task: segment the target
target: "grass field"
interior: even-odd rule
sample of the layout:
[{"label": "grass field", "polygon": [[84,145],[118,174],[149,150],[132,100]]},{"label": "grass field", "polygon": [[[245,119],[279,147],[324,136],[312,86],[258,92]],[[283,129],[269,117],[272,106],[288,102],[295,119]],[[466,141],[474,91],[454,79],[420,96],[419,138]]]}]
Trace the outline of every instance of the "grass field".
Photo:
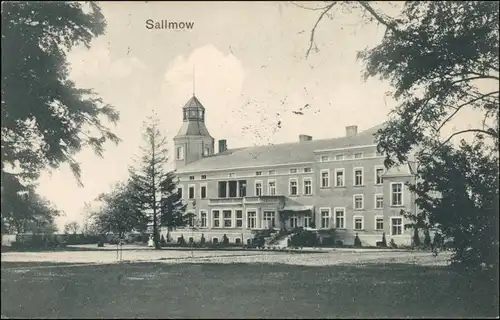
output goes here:
[{"label": "grass field", "polygon": [[498,295],[497,280],[482,280],[477,277],[461,277],[449,269],[396,264],[361,266],[338,266],[318,267],[260,264],[181,264],[173,265],[153,263],[71,266],[19,263],[2,263],[1,278],[1,315],[7,317],[42,318],[242,318],[364,318],[411,317],[498,317]]}]

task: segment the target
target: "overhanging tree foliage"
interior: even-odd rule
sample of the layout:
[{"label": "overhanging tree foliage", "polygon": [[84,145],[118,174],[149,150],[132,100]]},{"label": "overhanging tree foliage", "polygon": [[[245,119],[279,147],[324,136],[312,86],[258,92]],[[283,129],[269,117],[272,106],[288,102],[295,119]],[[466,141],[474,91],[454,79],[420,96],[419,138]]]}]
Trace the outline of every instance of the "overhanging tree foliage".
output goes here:
[{"label": "overhanging tree foliage", "polygon": [[[105,103],[90,90],[78,88],[68,77],[69,67],[66,60],[67,52],[77,45],[83,44],[88,48],[92,39],[104,33],[106,23],[98,5],[92,2],[55,2],[18,1],[14,2],[2,2],[1,9],[2,14],[1,67],[2,78],[1,129],[2,186],[5,192],[2,196],[2,201],[6,206],[19,208],[20,204],[17,194],[32,186],[42,169],[49,167],[57,168],[61,163],[68,163],[80,183],[80,167],[73,156],[86,146],[92,147],[98,155],[102,155],[104,143],[109,140],[116,142],[120,141],[105,124],[109,122],[114,123],[118,120],[118,114],[113,107]],[[2,211],[2,220],[20,219],[16,223],[20,224],[27,219],[31,219],[27,215],[28,211]],[[89,13],[84,12],[84,6],[89,6]]]},{"label": "overhanging tree foliage", "polygon": [[[400,17],[394,19],[374,8],[371,2],[358,1],[354,2],[331,2],[320,8],[312,10],[323,10],[311,35],[311,49],[314,42],[314,32],[319,21],[338,5],[359,8],[387,29],[380,44],[359,54],[359,58],[366,64],[365,78],[377,76],[389,81],[395,89],[394,96],[398,103],[385,127],[378,133],[379,151],[386,153],[386,167],[405,164],[414,159],[417,165],[412,167],[418,183],[410,185],[410,189],[418,195],[419,212],[403,212],[411,219],[413,228],[432,223],[439,223],[445,236],[456,237],[454,244],[454,262],[478,265],[483,262],[498,263],[498,206],[493,206],[492,202],[498,203],[499,83],[499,8],[496,2],[477,1],[459,2],[405,2]],[[484,118],[480,125],[446,135],[443,129],[455,119],[465,109],[473,110]],[[451,139],[468,133],[471,139],[467,142],[462,140],[460,147],[453,146]]]}]

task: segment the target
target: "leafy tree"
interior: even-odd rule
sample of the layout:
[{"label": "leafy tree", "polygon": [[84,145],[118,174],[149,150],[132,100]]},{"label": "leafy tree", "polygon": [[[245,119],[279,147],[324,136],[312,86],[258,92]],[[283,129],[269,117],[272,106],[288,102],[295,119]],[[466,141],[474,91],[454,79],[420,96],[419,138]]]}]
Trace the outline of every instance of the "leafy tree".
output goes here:
[{"label": "leafy tree", "polygon": [[187,204],[183,202],[181,195],[177,189],[177,182],[178,180],[175,176],[174,172],[167,172],[160,186],[163,194],[161,201],[161,225],[167,227],[169,232],[179,226],[184,226],[188,224],[190,219],[192,216],[186,213]]},{"label": "leafy tree", "polygon": [[[380,45],[362,52],[357,56],[366,64],[365,77],[378,77],[390,81],[395,90],[393,96],[398,103],[385,127],[378,132],[379,151],[386,153],[385,167],[408,164],[417,181],[409,185],[410,189],[419,196],[417,212],[402,212],[416,225],[432,226],[438,223],[444,236],[453,238],[454,263],[477,266],[482,263],[498,264],[498,224],[499,108],[499,5],[494,2],[481,1],[405,2],[398,18],[393,18],[376,9],[368,1],[345,2],[343,5],[360,8],[385,27],[386,31]],[[473,110],[483,117],[482,123],[478,126],[445,134],[446,130],[465,109]],[[336,6],[336,1],[324,6],[320,19]],[[454,143],[457,138],[471,138],[462,140],[458,146]]]},{"label": "leafy tree", "polygon": [[101,210],[95,213],[94,214],[95,223],[98,228],[100,234],[104,234],[110,232],[116,233],[121,240],[125,233],[134,230],[146,230],[147,219],[144,216],[139,206],[133,202],[132,197],[133,189],[126,183],[119,183],[114,186],[111,192],[99,195],[98,200],[102,202]]},{"label": "leafy tree", "polygon": [[92,39],[104,33],[106,25],[105,20],[98,5],[93,2],[88,3],[90,12],[86,13],[81,2],[36,2],[21,1],[2,3],[2,61],[2,119],[1,123],[2,143],[1,147],[2,159],[2,171],[7,168],[3,166],[7,164],[19,170],[19,178],[36,178],[41,170],[48,165],[55,168],[65,162],[69,163],[77,178],[80,178],[80,168],[73,156],[85,146],[92,146],[98,155],[103,153],[103,144],[109,140],[118,142],[118,138],[106,127],[101,117],[105,116],[112,124],[118,120],[118,114],[112,106],[106,104],[90,90],[77,88],[73,82],[68,79],[69,68],[66,59],[67,52],[75,46],[82,44],[88,48]]},{"label": "leafy tree", "polygon": [[[90,90],[78,88],[68,78],[69,69],[66,59],[67,52],[77,45],[83,44],[88,48],[92,39],[104,33],[106,23],[97,3],[17,1],[15,2],[2,2],[2,25],[1,54],[2,74],[1,129],[2,141],[1,145],[2,203],[2,233],[13,227],[19,229],[25,222],[34,220],[30,207],[32,203],[25,197],[19,197],[18,193],[35,190],[34,184],[41,170],[47,167],[57,168],[61,163],[69,163],[80,185],[80,167],[73,156],[86,146],[92,147],[98,155],[102,155],[104,143],[108,141],[118,142],[120,140],[106,126],[103,116],[115,124],[119,117],[113,107],[105,103]],[[86,5],[90,8],[89,13],[83,10]]]},{"label": "leafy tree", "polygon": [[75,221],[70,221],[72,222],[67,222],[64,226],[64,232],[67,233],[74,234],[78,234],[76,233],[80,230],[80,226],[79,223]]},{"label": "leafy tree", "polygon": [[2,233],[15,232],[21,233],[26,232],[41,233],[45,233],[49,234],[58,231],[53,220],[57,217],[62,213],[54,207],[53,204],[36,193],[33,186],[26,187],[19,183],[18,179],[13,175],[5,172],[1,172],[2,176],[2,189],[1,213]]},{"label": "leafy tree", "polygon": [[[153,238],[156,249],[160,249],[158,233],[159,226],[162,222],[169,227],[180,225],[186,225],[182,213],[185,208],[177,192],[174,180],[174,173],[165,171],[168,161],[168,141],[162,134],[159,129],[159,122],[158,118],[155,114],[149,117],[145,123],[145,130],[144,134],[145,146],[141,148],[142,154],[138,168],[130,168],[130,185],[134,191],[132,196],[133,202],[137,204],[143,211],[148,213],[149,220],[153,225]],[[167,210],[162,211],[162,207]]]}]

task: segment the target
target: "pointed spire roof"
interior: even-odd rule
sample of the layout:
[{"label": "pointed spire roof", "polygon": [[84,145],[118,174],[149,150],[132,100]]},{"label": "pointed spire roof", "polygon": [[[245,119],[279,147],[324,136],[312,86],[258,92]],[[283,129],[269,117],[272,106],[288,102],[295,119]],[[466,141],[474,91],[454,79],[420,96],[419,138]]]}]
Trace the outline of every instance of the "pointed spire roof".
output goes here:
[{"label": "pointed spire roof", "polygon": [[205,110],[204,106],[201,103],[194,94],[193,97],[184,105],[183,109],[191,108],[195,108],[203,110]]}]

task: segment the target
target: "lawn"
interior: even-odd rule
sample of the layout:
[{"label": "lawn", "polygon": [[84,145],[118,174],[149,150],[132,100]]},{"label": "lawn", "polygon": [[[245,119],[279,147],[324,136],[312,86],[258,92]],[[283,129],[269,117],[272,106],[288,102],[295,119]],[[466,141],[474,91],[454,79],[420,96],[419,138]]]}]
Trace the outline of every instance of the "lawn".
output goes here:
[{"label": "lawn", "polygon": [[2,263],[1,277],[1,314],[6,317],[41,318],[258,318],[376,318],[399,317],[498,317],[498,289],[495,281],[482,280],[478,277],[462,277],[450,270],[443,268],[396,264],[361,266],[338,266],[318,267],[260,264],[183,264],[173,265],[158,263],[122,264],[83,266],[60,266],[26,269],[26,264]]}]

